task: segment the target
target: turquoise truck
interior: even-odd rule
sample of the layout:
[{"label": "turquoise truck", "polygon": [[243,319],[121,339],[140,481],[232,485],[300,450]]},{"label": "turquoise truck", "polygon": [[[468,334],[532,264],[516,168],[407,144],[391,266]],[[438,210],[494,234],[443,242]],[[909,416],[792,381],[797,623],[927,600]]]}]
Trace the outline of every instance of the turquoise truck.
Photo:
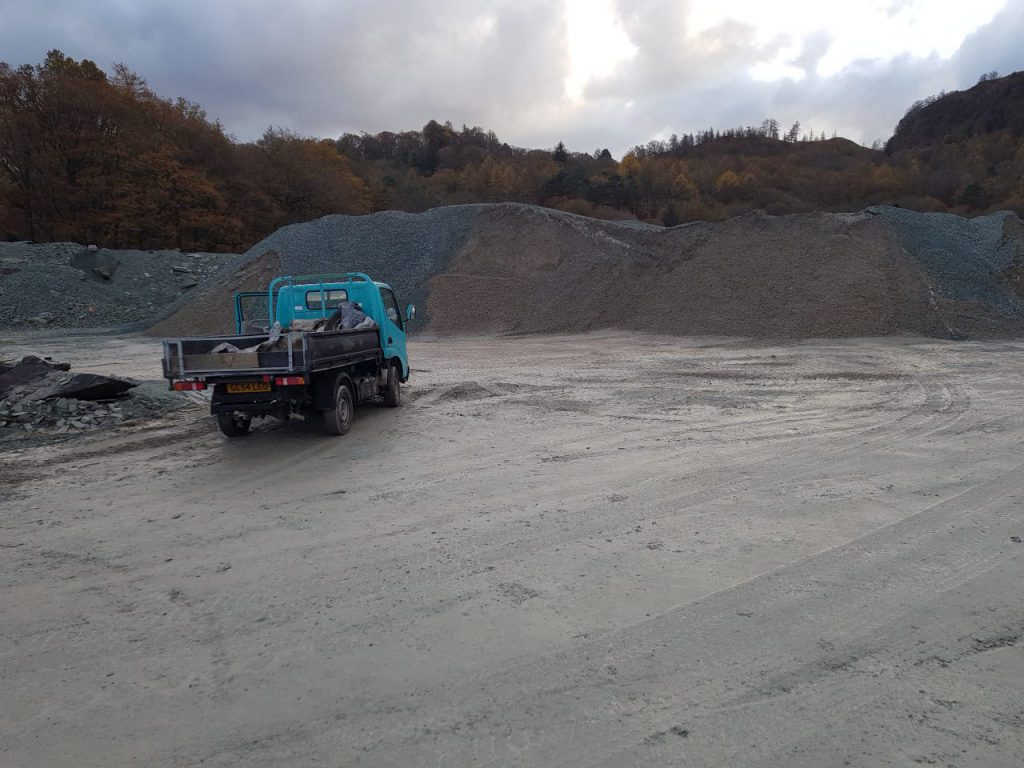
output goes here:
[{"label": "turquoise truck", "polygon": [[[401,386],[409,377],[406,336],[407,323],[415,318],[415,308],[410,303],[402,314],[391,286],[375,281],[365,274],[356,272],[333,275],[275,277],[266,291],[237,293],[234,297],[235,335],[163,339],[163,373],[173,391],[211,391],[210,407],[221,431],[230,438],[248,434],[253,418],[272,416],[285,420],[294,414],[321,419],[328,432],[340,436],[349,431],[355,405],[381,400],[385,406],[396,407],[401,403]],[[361,319],[353,328],[351,319]]]}]

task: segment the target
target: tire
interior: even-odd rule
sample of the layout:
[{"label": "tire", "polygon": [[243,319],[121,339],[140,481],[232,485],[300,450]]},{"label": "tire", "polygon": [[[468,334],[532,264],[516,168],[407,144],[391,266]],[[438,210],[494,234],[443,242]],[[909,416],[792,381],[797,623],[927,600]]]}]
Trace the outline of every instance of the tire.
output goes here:
[{"label": "tire", "polygon": [[398,407],[401,403],[400,375],[397,367],[392,363],[388,368],[386,388],[383,393],[383,397],[384,405],[388,407]]},{"label": "tire", "polygon": [[251,415],[241,414],[237,412],[217,414],[217,421],[221,432],[228,437],[240,437],[246,435],[249,431],[251,425],[252,419]]},{"label": "tire", "polygon": [[351,393],[346,383],[342,382],[337,388],[334,407],[323,413],[323,422],[328,433],[335,435],[343,435],[347,433],[351,426],[353,415],[353,402]]}]

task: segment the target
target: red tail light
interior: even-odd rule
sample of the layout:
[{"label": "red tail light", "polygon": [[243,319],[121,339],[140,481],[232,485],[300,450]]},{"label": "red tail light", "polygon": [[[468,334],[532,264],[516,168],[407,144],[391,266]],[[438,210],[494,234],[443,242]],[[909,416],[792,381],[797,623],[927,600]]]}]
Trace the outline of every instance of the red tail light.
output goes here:
[{"label": "red tail light", "polygon": [[278,376],[280,377],[275,377],[274,382],[277,386],[299,386],[305,384],[305,378],[301,376]]},{"label": "red tail light", "polygon": [[207,385],[205,381],[188,381],[182,380],[180,381],[174,381],[172,385],[173,390],[178,391],[190,391],[203,390],[207,389]]}]

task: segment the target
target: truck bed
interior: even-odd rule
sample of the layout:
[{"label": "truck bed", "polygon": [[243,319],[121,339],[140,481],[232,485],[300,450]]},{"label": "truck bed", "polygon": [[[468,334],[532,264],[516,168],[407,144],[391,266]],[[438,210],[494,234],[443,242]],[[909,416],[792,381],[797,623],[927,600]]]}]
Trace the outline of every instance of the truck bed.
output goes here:
[{"label": "truck bed", "polygon": [[253,374],[274,374],[307,373],[376,358],[382,355],[378,328],[371,329],[284,333],[273,349],[247,352],[211,352],[224,342],[244,351],[270,339],[269,334],[177,338],[163,339],[163,373],[165,378],[176,379],[204,376],[229,376]]}]

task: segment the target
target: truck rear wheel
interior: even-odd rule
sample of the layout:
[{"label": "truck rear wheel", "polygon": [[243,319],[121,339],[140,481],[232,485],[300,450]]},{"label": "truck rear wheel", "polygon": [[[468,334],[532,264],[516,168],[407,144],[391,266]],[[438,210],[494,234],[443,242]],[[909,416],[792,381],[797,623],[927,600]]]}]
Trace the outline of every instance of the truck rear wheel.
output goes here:
[{"label": "truck rear wheel", "polygon": [[252,420],[252,416],[235,412],[217,414],[217,419],[218,425],[222,433],[229,437],[238,437],[246,435],[249,431]]},{"label": "truck rear wheel", "polygon": [[350,430],[353,414],[353,402],[351,393],[346,383],[341,383],[337,388],[334,407],[324,412],[323,417],[324,424],[328,432],[335,435],[344,435]]},{"label": "truck rear wheel", "polygon": [[392,363],[388,368],[386,388],[383,393],[383,400],[385,405],[389,407],[398,407],[401,403],[400,380],[400,374],[398,368]]}]

